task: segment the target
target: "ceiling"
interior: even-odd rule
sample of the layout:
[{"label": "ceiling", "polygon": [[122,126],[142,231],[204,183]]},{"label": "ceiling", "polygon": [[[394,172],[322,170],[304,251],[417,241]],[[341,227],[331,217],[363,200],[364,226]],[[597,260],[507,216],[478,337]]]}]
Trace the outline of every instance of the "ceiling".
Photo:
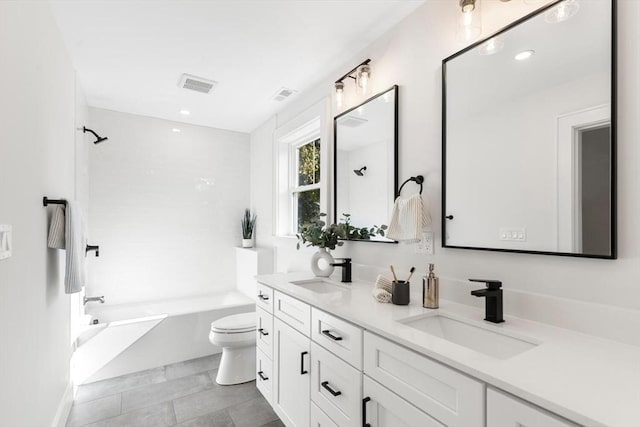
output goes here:
[{"label": "ceiling", "polygon": [[[422,4],[425,0],[261,0],[139,1],[51,0],[52,8],[90,106],[230,130],[250,132],[286,105],[329,75]],[[217,81],[219,85],[208,95],[177,88],[183,72]],[[282,86],[299,91],[283,102],[272,101],[273,96]],[[180,115],[181,108],[190,111],[190,116]]]}]

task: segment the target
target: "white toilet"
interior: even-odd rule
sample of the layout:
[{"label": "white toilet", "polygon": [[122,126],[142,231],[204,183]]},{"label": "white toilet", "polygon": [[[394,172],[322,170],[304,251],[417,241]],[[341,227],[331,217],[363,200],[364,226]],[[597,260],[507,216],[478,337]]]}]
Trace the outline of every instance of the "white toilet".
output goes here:
[{"label": "white toilet", "polygon": [[250,312],[228,316],[212,322],[209,337],[210,343],[223,348],[220,365],[217,373],[216,382],[221,385],[231,385],[243,383],[255,380],[256,376],[256,312]]}]

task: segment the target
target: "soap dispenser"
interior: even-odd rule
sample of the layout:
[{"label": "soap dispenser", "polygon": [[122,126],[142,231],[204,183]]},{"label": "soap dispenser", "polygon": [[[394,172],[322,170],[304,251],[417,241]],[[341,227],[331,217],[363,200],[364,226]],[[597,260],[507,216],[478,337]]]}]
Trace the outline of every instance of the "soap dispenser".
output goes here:
[{"label": "soap dispenser", "polygon": [[434,269],[434,264],[430,263],[429,266],[429,271],[428,276],[423,276],[423,308],[435,309],[439,308],[439,279],[435,276]]}]

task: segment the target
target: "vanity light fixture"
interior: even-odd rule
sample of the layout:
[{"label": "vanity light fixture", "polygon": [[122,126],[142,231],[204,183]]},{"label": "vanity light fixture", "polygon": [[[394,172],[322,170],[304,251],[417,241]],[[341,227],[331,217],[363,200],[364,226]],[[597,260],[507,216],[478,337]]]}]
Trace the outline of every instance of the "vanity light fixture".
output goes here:
[{"label": "vanity light fixture", "polygon": [[516,54],[514,57],[514,59],[518,61],[522,61],[528,59],[534,55],[535,51],[533,50],[526,50]]},{"label": "vanity light fixture", "polygon": [[345,80],[349,78],[355,80],[356,93],[365,95],[370,93],[371,89],[371,70],[370,59],[367,59],[359,64],[337,80],[335,82],[335,92],[336,107],[339,112],[343,108],[344,100],[344,96]]},{"label": "vanity light fixture", "polygon": [[580,7],[579,0],[565,0],[548,10],[545,14],[545,21],[552,24],[564,22],[565,21],[576,15]]},{"label": "vanity light fixture", "polygon": [[181,115],[187,116],[190,115],[190,111],[185,109],[182,109],[179,111]]},{"label": "vanity light fixture", "polygon": [[481,21],[480,0],[459,0],[459,5],[461,9],[462,15],[460,16],[456,38],[462,43],[467,43],[477,38],[481,33]]}]

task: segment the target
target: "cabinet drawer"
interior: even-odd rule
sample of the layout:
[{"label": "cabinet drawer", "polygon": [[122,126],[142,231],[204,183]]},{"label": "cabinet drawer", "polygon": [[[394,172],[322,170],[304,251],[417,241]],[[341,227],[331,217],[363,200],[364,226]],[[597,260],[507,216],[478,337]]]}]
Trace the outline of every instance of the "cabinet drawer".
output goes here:
[{"label": "cabinet drawer", "polygon": [[538,427],[577,427],[577,425],[564,420],[529,403],[510,396],[502,392],[489,388],[487,391],[487,426],[494,427],[511,427],[515,426]]},{"label": "cabinet drawer", "polygon": [[485,415],[484,408],[484,384],[444,366],[437,362],[368,332],[364,332],[364,373],[369,376],[445,425],[452,427],[483,427]]},{"label": "cabinet drawer", "polygon": [[272,358],[273,352],[273,315],[258,307],[256,310],[256,340],[257,346],[267,357]]},{"label": "cabinet drawer", "polygon": [[257,349],[256,358],[256,386],[265,398],[270,404],[272,403],[273,383],[273,366],[272,359],[266,355],[259,349]]},{"label": "cabinet drawer", "polygon": [[362,339],[363,333],[362,329],[345,321],[315,308],[312,308],[312,320],[311,337],[316,342],[353,366],[360,370],[362,369]]},{"label": "cabinet drawer", "polygon": [[275,316],[303,334],[310,338],[311,310],[309,305],[279,292],[275,290],[274,295],[274,301],[273,312]]},{"label": "cabinet drawer", "polygon": [[363,391],[364,399],[363,403],[364,415],[363,425],[369,425],[373,427],[446,427],[418,409],[397,395],[365,375],[363,381]]},{"label": "cabinet drawer", "polygon": [[311,419],[310,426],[313,427],[340,427],[332,421],[326,414],[313,403],[311,403]]},{"label": "cabinet drawer", "polygon": [[361,426],[361,412],[362,398],[361,381],[362,373],[318,345],[312,342],[311,347],[311,400],[321,409],[337,424],[342,427],[352,426],[357,427]]},{"label": "cabinet drawer", "polygon": [[256,283],[256,307],[260,307],[269,313],[273,313],[273,289],[260,283]]}]

